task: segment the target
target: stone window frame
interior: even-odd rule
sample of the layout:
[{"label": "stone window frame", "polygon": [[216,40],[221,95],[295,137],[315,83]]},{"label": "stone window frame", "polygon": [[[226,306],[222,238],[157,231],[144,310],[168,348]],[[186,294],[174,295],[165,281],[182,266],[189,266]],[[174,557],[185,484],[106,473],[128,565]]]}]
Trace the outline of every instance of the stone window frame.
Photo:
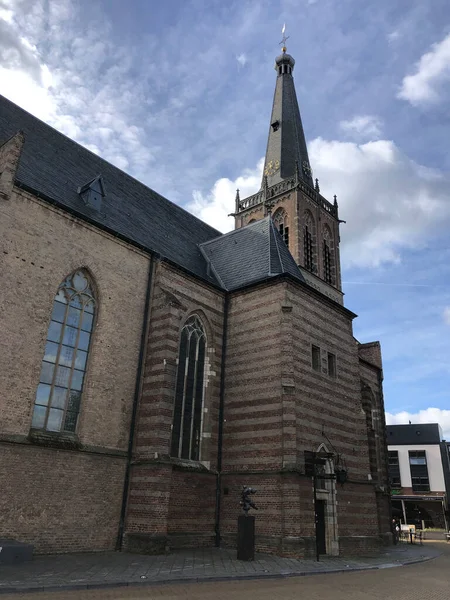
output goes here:
[{"label": "stone window frame", "polygon": [[285,207],[279,207],[275,212],[272,217],[273,221],[283,240],[289,248],[289,219],[288,214],[284,208]]},{"label": "stone window frame", "polygon": [[336,275],[335,252],[333,235],[329,226],[326,223],[323,227],[322,236],[323,241],[322,248],[323,255],[322,258],[323,278],[326,283],[335,286],[336,282]]},{"label": "stone window frame", "polygon": [[[211,337],[209,325],[201,311],[193,311],[185,318],[180,328],[177,350],[177,369],[176,369],[171,430],[170,454],[172,458],[197,462],[205,462],[205,454],[203,442],[205,425],[206,401],[206,391],[208,356],[211,346]],[[190,328],[191,330],[188,334],[189,350],[191,346],[191,340],[194,335],[198,336],[196,342],[196,358],[194,368],[194,378],[192,388],[194,395],[192,399],[190,433],[188,456],[183,450],[183,436],[184,414],[186,403],[186,388],[188,380],[189,361],[179,359],[183,340],[183,333]],[[194,426],[195,400],[199,401],[194,389],[198,392],[198,359],[202,338],[204,340],[203,361],[203,370],[201,384],[201,399],[198,411],[200,419],[199,423],[197,449],[193,447]],[[178,416],[177,401],[180,405],[179,410],[180,420],[178,433],[175,420]],[[180,367],[184,366],[184,372],[181,379]]]},{"label": "stone window frame", "polygon": [[321,363],[322,358],[321,355],[321,348],[315,344],[311,344],[311,363],[312,369],[316,372],[320,373],[322,372]]},{"label": "stone window frame", "polygon": [[316,273],[317,271],[316,224],[313,216],[309,209],[304,210],[303,227],[303,267],[312,273]]},{"label": "stone window frame", "polygon": [[384,441],[384,431],[378,408],[379,404],[379,392],[374,392],[371,385],[363,379],[361,379],[361,405],[365,416],[367,437],[369,445],[369,462],[370,472],[373,481],[377,481],[387,464],[387,455],[383,456],[383,452],[387,451]]},{"label": "stone window frame", "polygon": [[[328,457],[324,466],[316,479],[317,490],[316,488],[317,500],[325,500],[325,525],[326,547],[327,554],[338,555],[338,541],[339,537],[338,526],[337,502],[335,468],[335,463],[332,457]],[[321,443],[316,450],[317,454],[323,453],[330,454],[329,450],[325,443]]]},{"label": "stone window frame", "polygon": [[337,365],[336,354],[328,351],[327,354],[327,371],[329,376],[335,379],[337,378]]},{"label": "stone window frame", "polygon": [[78,268],[68,275],[59,286],[53,301],[51,318],[47,331],[44,356],[41,362],[41,371],[34,401],[31,427],[31,431],[54,435],[75,435],[78,426],[93,335],[95,329],[98,310],[98,296],[94,279],[87,268]]}]

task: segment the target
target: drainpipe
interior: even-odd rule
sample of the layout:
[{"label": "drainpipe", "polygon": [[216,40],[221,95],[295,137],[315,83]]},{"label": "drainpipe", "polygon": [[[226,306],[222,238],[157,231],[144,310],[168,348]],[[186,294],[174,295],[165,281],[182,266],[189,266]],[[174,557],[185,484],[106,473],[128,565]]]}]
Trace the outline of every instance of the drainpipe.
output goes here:
[{"label": "drainpipe", "polygon": [[152,284],[154,260],[153,255],[150,255],[147,286],[144,311],[139,354],[131,419],[128,445],[126,466],[123,491],[121,512],[120,517],[118,534],[116,544],[116,551],[122,550],[126,514],[127,508],[132,456],[135,433],[138,406],[140,394],[145,355],[146,341],[149,321],[150,309],[150,303]]},{"label": "drainpipe", "polygon": [[224,310],[223,323],[222,348],[221,367],[220,393],[219,400],[218,444],[217,465],[216,488],[215,523],[215,543],[216,547],[220,547],[221,540],[220,529],[221,494],[221,484],[223,433],[224,409],[225,387],[225,365],[227,338],[228,319],[229,299],[227,292],[224,298],[223,312]]}]

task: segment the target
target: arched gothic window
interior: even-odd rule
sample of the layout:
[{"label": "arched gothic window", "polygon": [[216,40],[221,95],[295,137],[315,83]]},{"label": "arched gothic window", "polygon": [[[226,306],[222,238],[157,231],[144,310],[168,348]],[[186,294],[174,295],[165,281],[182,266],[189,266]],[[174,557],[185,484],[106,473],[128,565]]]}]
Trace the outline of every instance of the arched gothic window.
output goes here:
[{"label": "arched gothic window", "polygon": [[361,380],[361,392],[362,406],[365,413],[369,450],[369,459],[371,475],[373,480],[377,481],[380,477],[383,466],[383,459],[384,445],[382,451],[382,446],[384,443],[384,437],[378,411],[376,408],[376,403],[374,393],[368,384]]},{"label": "arched gothic window", "polygon": [[279,232],[287,246],[289,246],[289,234],[288,217],[286,211],[281,208],[274,213],[273,218],[274,223]]},{"label": "arched gothic window", "polygon": [[332,256],[332,236],[331,232],[328,227],[325,227],[323,234],[323,260],[324,280],[329,284],[334,284],[334,270]]},{"label": "arched gothic window", "polygon": [[315,268],[314,261],[314,222],[311,214],[307,211],[305,212],[304,221],[304,266],[308,271],[314,272]]},{"label": "arched gothic window", "polygon": [[51,320],[48,330],[44,356],[41,369],[40,380],[36,394],[32,423],[32,427],[54,432],[75,432],[80,406],[91,335],[93,328],[95,312],[95,300],[92,284],[85,270],[78,270],[66,278],[60,286],[54,300]]},{"label": "arched gothic window", "polygon": [[185,459],[200,460],[200,450],[204,389],[204,380],[206,349],[206,338],[203,326],[198,316],[193,314],[186,322],[182,329],[179,348],[178,364],[172,432],[171,456]]}]

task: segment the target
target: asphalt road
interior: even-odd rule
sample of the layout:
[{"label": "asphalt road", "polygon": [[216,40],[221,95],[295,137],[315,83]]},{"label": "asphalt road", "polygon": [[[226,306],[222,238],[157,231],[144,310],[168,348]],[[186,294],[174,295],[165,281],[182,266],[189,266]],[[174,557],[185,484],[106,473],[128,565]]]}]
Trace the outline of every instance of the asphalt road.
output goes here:
[{"label": "asphalt road", "polygon": [[236,581],[209,583],[187,584],[81,591],[53,592],[25,594],[0,595],[0,600],[151,600],[155,599],[176,600],[297,600],[301,599],[310,600],[450,600],[450,543],[432,542],[443,553],[439,558],[413,565],[380,570],[268,580]]}]

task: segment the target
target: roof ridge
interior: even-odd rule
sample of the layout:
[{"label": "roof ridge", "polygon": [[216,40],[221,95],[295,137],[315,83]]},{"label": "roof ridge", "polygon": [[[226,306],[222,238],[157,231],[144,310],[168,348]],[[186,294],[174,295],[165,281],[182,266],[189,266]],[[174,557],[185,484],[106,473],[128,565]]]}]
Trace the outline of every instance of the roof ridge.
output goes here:
[{"label": "roof ridge", "polygon": [[220,238],[221,239],[229,237],[235,234],[238,234],[245,229],[251,228],[254,226],[260,226],[261,223],[265,221],[269,217],[265,217],[262,219],[260,219],[253,222],[244,226],[222,234],[216,237],[201,243],[199,246],[204,246],[213,242]]},{"label": "roof ridge", "polygon": [[[279,242],[277,235],[277,234],[280,235],[273,222],[273,219],[270,219],[270,226],[273,231],[274,231],[274,235],[277,253],[279,260],[282,274],[284,271],[285,273],[285,268],[283,262],[278,242]],[[282,243],[284,243],[283,240]],[[270,240],[269,243],[270,245]]]},{"label": "roof ridge", "polygon": [[207,255],[205,250],[201,246],[204,244],[198,244],[199,249],[209,266],[212,270],[216,278],[226,292],[228,289],[224,282],[220,276],[213,263]]}]

